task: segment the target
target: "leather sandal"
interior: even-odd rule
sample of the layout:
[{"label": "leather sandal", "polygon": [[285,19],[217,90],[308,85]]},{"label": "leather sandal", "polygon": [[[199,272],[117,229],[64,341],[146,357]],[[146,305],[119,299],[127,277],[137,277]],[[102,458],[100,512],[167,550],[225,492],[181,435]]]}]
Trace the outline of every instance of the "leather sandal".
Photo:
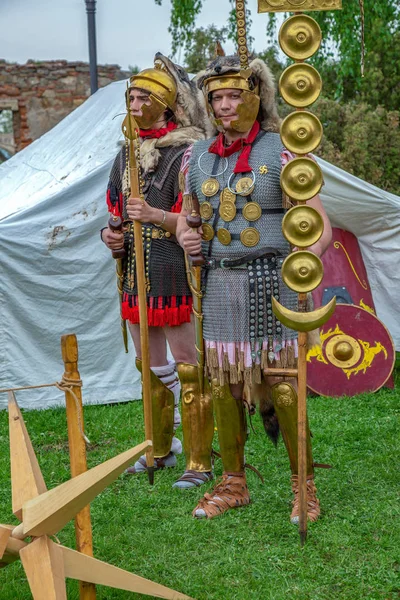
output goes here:
[{"label": "leather sandal", "polygon": [[[159,470],[166,468],[176,467],[177,461],[175,454],[169,451],[169,454],[164,457],[156,458],[154,460],[154,471]],[[132,475],[143,473],[147,471],[147,464],[145,454],[138,459],[134,465],[126,469],[125,473]]]},{"label": "leather sandal", "polygon": [[211,471],[205,472],[200,472],[192,470],[188,470],[183,473],[183,475],[173,484],[172,488],[187,489],[200,486],[212,480],[214,476]]},{"label": "leather sandal", "polygon": [[244,473],[224,473],[211,493],[206,493],[194,510],[192,514],[195,518],[205,518],[210,519],[220,515],[232,508],[248,505],[250,502],[250,497],[246,481],[246,477]]},{"label": "leather sandal", "polygon": [[[320,504],[316,494],[317,490],[315,485],[313,476],[307,476],[307,517],[310,522],[314,522],[320,517]],[[299,520],[299,494],[298,475],[292,475],[292,489],[295,497],[291,504],[293,506],[290,518],[292,524],[298,524]]]}]

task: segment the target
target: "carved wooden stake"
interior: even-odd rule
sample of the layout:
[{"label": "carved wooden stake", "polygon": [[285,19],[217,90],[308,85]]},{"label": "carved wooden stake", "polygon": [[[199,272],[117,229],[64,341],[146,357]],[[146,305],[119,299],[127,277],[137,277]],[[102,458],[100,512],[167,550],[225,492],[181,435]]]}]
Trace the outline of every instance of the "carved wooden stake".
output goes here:
[{"label": "carved wooden stake", "polygon": [[[72,385],[72,390],[78,400],[68,391],[65,392],[70,459],[71,477],[75,477],[87,471],[86,450],[85,441],[83,437],[84,427],[81,387],[80,385],[73,385],[73,381],[81,382],[78,366],[78,348],[76,334],[70,334],[61,336],[61,349],[65,370],[63,378]],[[75,516],[75,526],[76,546],[78,551],[93,557],[92,531],[89,504]],[[96,600],[96,592],[94,584],[80,581],[80,600]]]}]

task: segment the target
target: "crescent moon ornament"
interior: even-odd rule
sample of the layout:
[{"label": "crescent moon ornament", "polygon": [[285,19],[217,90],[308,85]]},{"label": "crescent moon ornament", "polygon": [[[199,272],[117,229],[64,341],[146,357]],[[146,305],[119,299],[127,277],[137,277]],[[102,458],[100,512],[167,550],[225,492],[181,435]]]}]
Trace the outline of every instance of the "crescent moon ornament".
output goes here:
[{"label": "crescent moon ornament", "polygon": [[328,304],[313,311],[304,313],[290,310],[281,305],[273,296],[272,299],[272,310],[279,321],[285,326],[296,331],[307,332],[311,331],[320,327],[331,317],[335,310],[336,306],[336,297],[332,298]]}]

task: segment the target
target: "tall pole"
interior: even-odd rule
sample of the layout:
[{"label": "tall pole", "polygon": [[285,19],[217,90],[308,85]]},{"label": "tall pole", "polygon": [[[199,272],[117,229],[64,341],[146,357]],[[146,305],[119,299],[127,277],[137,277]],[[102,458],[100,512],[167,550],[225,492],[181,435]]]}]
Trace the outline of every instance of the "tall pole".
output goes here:
[{"label": "tall pole", "polygon": [[96,33],[95,17],[96,7],[96,0],[85,0],[88,22],[88,32],[89,52],[90,74],[90,78],[91,94],[93,94],[98,90],[97,67]]}]

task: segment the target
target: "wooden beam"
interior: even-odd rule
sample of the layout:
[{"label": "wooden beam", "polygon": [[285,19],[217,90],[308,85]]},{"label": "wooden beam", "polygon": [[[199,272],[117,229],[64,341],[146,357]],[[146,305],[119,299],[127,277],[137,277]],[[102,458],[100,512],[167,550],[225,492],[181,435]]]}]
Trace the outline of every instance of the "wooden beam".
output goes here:
[{"label": "wooden beam", "polygon": [[[81,380],[78,368],[78,349],[77,338],[75,333],[61,336],[61,350],[65,371],[62,379],[71,385],[72,392],[65,391],[66,410],[69,446],[71,476],[75,477],[87,471],[86,446],[84,436],[84,422],[81,385],[74,385],[74,381],[80,384]],[[75,517],[76,550],[93,557],[93,544],[90,511],[90,506],[86,505]],[[88,584],[80,581],[80,600],[96,600],[96,593],[93,584]]]},{"label": "wooden beam", "polygon": [[60,546],[63,555],[65,576],[73,579],[90,581],[95,584],[152,596],[158,598],[163,598],[171,600],[194,600],[185,595],[149,580],[96,559],[89,557],[63,546]]},{"label": "wooden beam", "polygon": [[19,537],[25,537],[29,535],[39,536],[44,534],[51,535],[56,533],[66,525],[82,508],[88,504],[113,481],[117,478],[120,473],[146,451],[152,442],[146,441],[109,460],[41,495],[25,503],[23,507],[23,534]]},{"label": "wooden beam", "polygon": [[1,525],[0,526],[0,560],[1,560],[6,550],[8,541],[11,535],[12,530],[13,528],[9,526]]},{"label": "wooden beam", "polygon": [[45,483],[28,433],[20,410],[13,392],[8,392],[9,429],[10,441],[11,474],[12,494],[12,509],[15,516],[22,521],[22,507],[25,502],[47,491]]},{"label": "wooden beam", "polygon": [[63,553],[60,546],[51,541],[47,536],[43,536],[35,540],[20,551],[20,556],[34,600],[67,600],[64,569]]}]

